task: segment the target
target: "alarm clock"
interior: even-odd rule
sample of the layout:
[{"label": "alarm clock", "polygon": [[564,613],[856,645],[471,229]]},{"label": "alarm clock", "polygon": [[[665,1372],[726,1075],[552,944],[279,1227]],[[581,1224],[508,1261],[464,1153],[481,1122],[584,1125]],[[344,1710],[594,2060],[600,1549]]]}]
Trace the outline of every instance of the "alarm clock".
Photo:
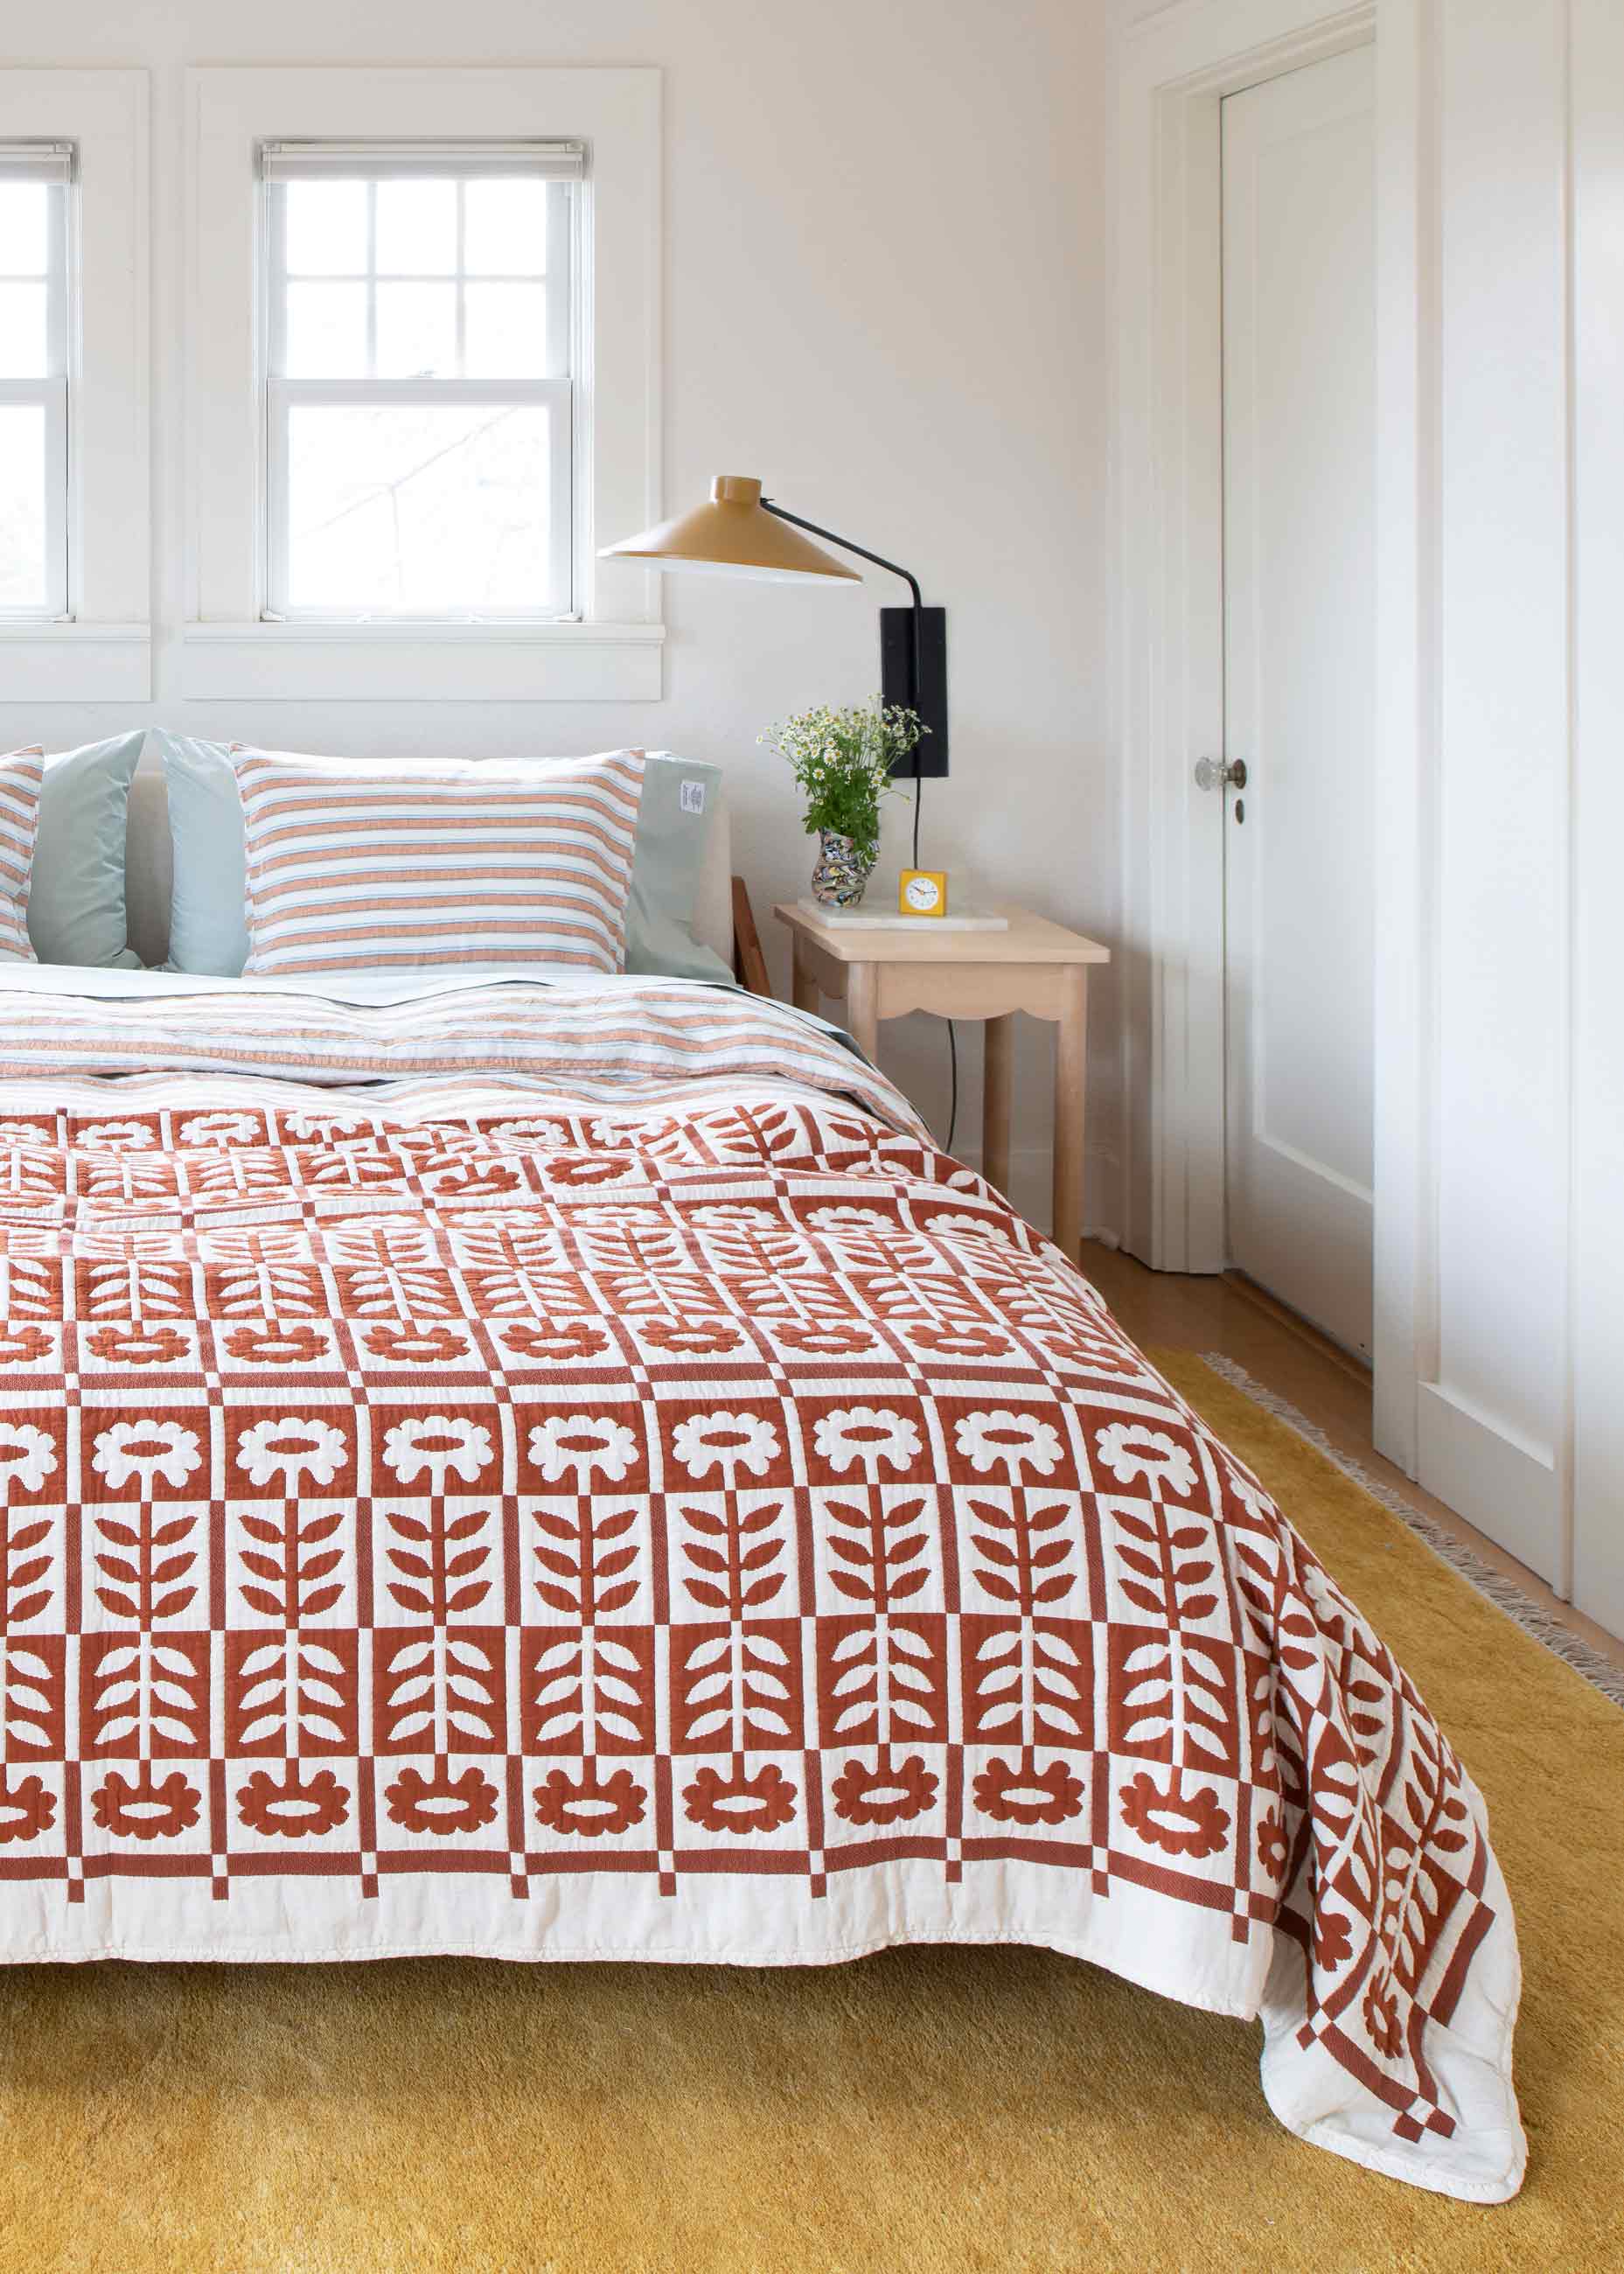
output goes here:
[{"label": "alarm clock", "polygon": [[938,917],[945,915],[947,905],[947,872],[904,869],[900,877],[898,906],[900,914],[909,916]]}]

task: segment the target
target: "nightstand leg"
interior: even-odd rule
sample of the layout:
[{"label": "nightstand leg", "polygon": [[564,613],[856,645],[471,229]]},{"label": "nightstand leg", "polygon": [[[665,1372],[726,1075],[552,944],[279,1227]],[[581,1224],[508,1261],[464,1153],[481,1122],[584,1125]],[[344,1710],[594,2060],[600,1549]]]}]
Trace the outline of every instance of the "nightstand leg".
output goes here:
[{"label": "nightstand leg", "polygon": [[1062,1010],[1057,1029],[1053,1155],[1053,1238],[1071,1262],[1079,1265],[1084,1149],[1086,1019],[1086,968],[1069,967],[1064,974]]},{"label": "nightstand leg", "polygon": [[872,963],[853,962],[847,969],[846,1023],[852,1035],[870,1062],[877,1065],[877,1028],[878,967]]},{"label": "nightstand leg", "polygon": [[819,990],[799,934],[794,934],[793,943],[792,983],[792,1000],[795,1007],[816,1013],[819,1008]]},{"label": "nightstand leg", "polygon": [[1013,1014],[1006,1014],[984,1020],[982,1168],[986,1178],[1007,1197],[1010,1171],[1011,1115],[1012,1080]]}]

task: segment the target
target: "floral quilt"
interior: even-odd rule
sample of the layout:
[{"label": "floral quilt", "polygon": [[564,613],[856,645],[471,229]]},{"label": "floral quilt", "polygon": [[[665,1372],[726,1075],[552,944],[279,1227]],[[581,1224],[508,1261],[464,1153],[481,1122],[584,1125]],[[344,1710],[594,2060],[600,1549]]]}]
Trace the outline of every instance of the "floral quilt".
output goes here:
[{"label": "floral quilt", "polygon": [[1519,1984],[1513,1921],[1475,1788],[1408,1680],[1253,1479],[1134,1348],[1084,1279],[984,1182],[937,1151],[898,1094],[824,1030],[777,1005],[671,982],[478,987],[373,1009],[222,985],[114,1001],[0,994],[0,1957],[316,1959],[450,1951],[523,1958],[821,1962],[907,1941],[1023,1941],[1076,1954],[1177,1999],[1265,2023],[1264,2090],[1295,2131],[1378,2170],[1470,2199],[1515,2193],[1523,2159],[1508,2051]]}]

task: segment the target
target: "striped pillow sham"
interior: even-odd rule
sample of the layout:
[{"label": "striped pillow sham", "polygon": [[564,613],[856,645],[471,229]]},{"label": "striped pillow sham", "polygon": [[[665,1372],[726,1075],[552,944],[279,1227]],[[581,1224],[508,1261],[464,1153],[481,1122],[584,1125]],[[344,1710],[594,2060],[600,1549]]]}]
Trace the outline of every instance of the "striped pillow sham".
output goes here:
[{"label": "striped pillow sham", "polygon": [[35,747],[0,756],[0,960],[37,960],[28,937],[26,916],[44,775],[43,748]]},{"label": "striped pillow sham", "polygon": [[549,963],[612,973],[624,968],[626,919],[645,754],[635,750],[556,761],[373,761],[296,756],[233,745],[231,755],[243,809],[246,863],[247,976],[478,964]]}]

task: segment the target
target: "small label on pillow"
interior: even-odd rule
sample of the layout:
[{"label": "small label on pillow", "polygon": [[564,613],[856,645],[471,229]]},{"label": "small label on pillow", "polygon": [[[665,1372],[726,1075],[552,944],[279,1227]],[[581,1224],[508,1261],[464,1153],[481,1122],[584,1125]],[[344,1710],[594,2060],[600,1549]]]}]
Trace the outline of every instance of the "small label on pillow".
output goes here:
[{"label": "small label on pillow", "polygon": [[701,779],[682,779],[680,787],[680,803],[682,813],[698,816],[704,814],[707,784]]}]

